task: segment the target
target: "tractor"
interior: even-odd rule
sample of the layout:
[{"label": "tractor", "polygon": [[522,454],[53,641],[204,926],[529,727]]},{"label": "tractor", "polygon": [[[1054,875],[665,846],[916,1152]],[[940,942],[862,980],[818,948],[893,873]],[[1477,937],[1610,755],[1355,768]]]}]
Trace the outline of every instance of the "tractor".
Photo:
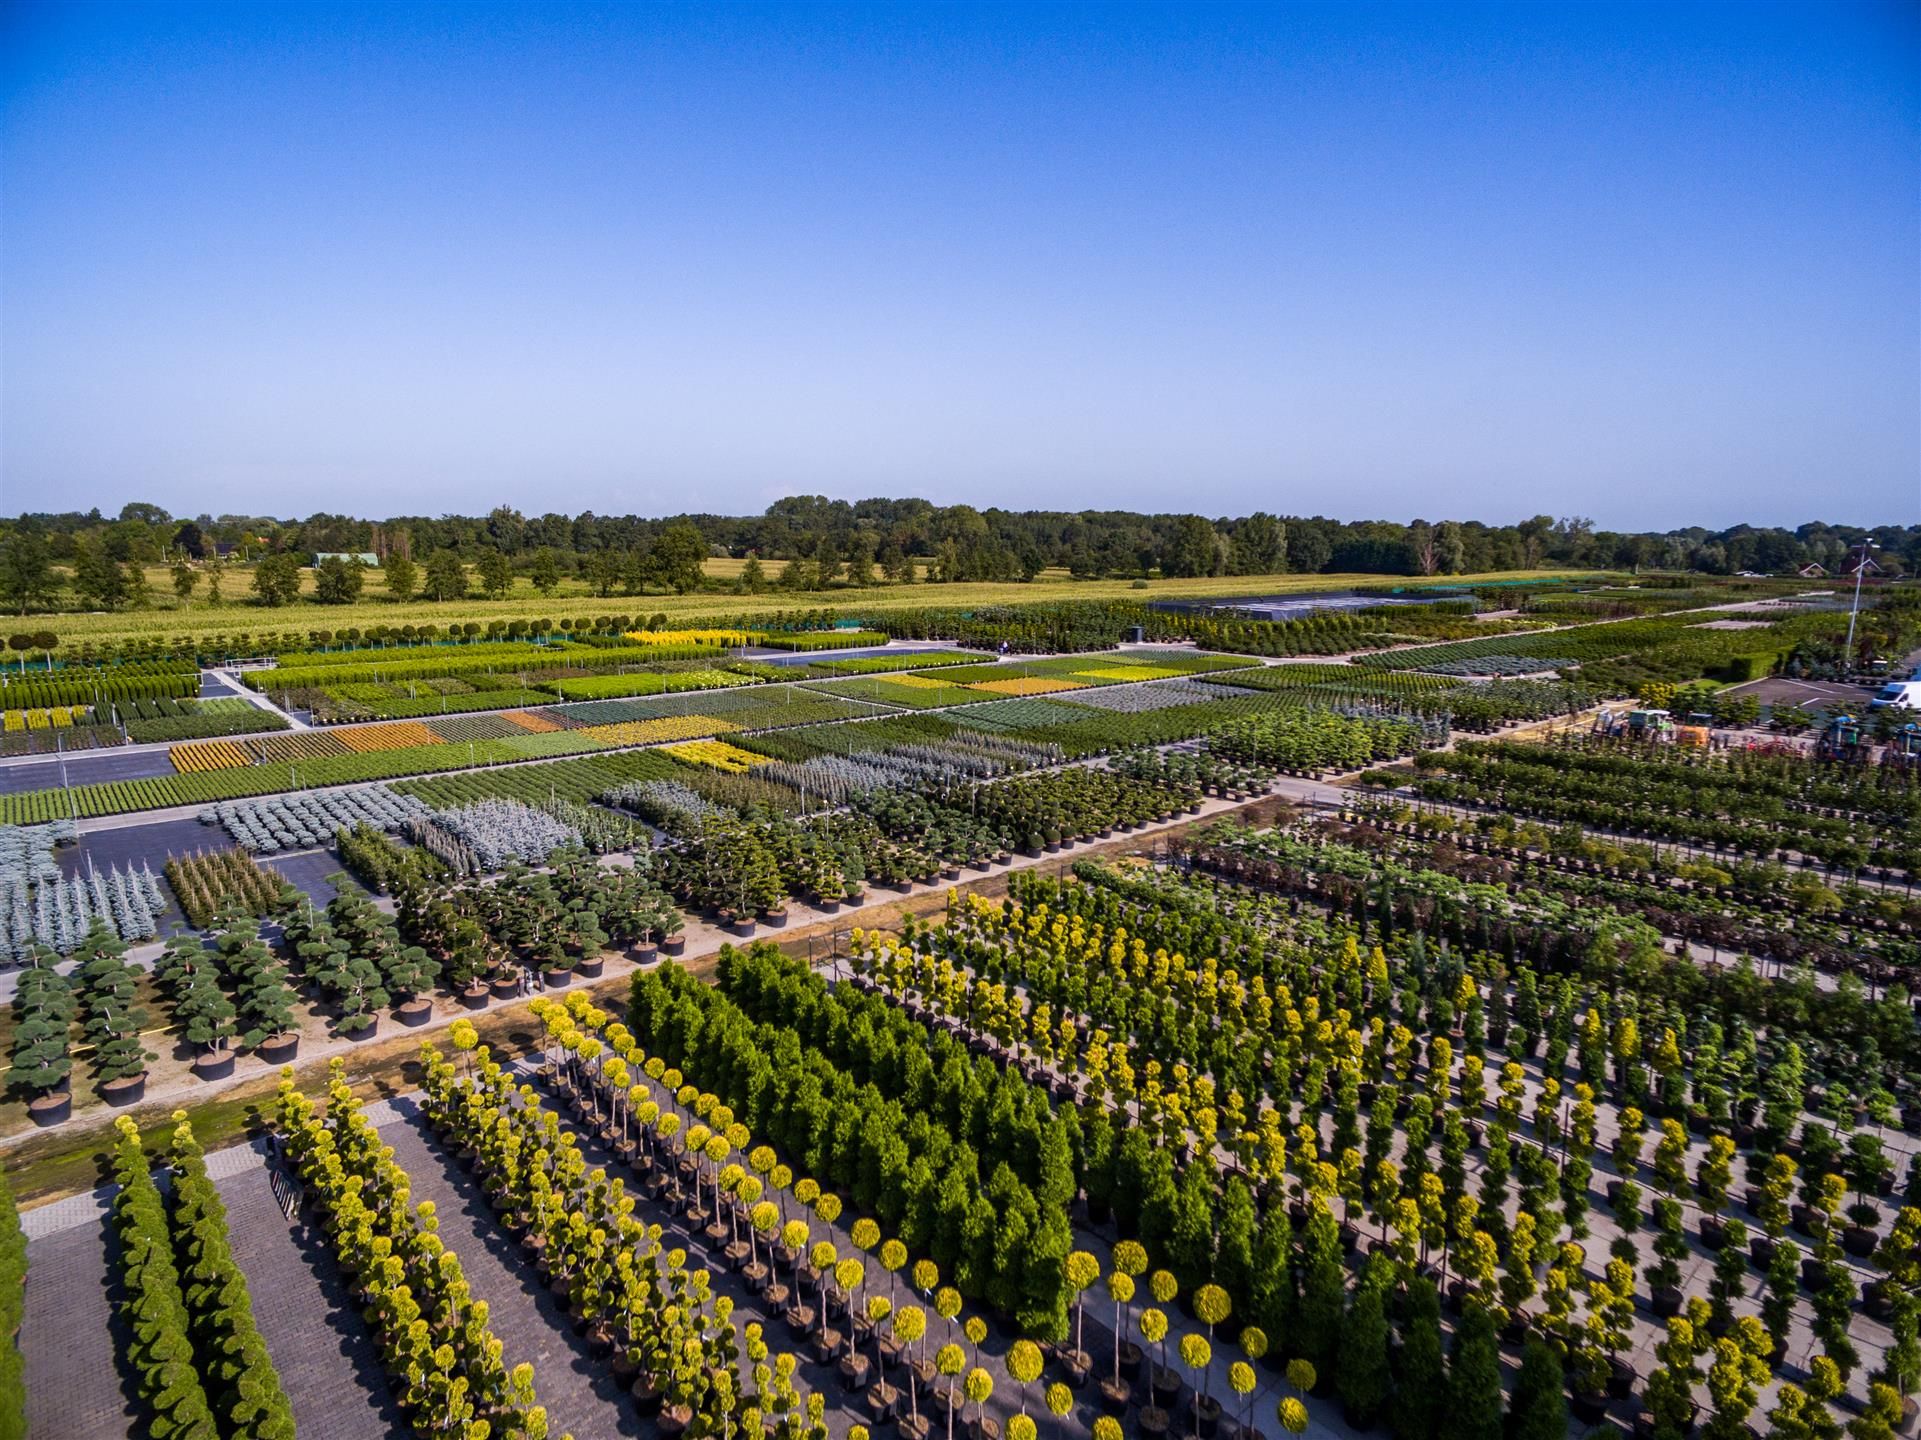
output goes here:
[{"label": "tractor", "polygon": [[1617,711],[1610,707],[1603,707],[1597,716],[1594,726],[1594,734],[1607,738],[1667,742],[1674,740],[1674,725],[1669,712],[1662,709],[1637,709],[1630,711]]},{"label": "tractor", "polygon": [[1906,772],[1921,772],[1921,724],[1909,723],[1896,732],[1889,740],[1883,752],[1882,765]]},{"label": "tractor", "polygon": [[1854,716],[1842,714],[1830,718],[1817,744],[1816,755],[1818,759],[1851,764],[1866,763],[1872,753],[1872,746],[1863,731],[1861,724]]}]

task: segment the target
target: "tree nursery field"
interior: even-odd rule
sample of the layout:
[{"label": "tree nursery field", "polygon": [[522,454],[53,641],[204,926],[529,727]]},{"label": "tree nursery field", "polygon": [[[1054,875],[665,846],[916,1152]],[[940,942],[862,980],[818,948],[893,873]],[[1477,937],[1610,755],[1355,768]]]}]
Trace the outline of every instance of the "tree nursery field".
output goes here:
[{"label": "tree nursery field", "polygon": [[[1921,1381],[1921,1044],[1908,974],[1921,964],[1921,756],[1894,719],[1777,734],[1740,687],[1755,675],[1835,676],[1921,648],[1921,607],[1904,587],[1878,590],[1850,633],[1847,612],[1790,603],[1738,629],[1704,627],[1746,593],[1699,578],[1678,589],[1586,585],[1537,612],[1467,588],[1439,606],[1351,608],[1288,619],[1150,610],[1131,586],[898,586],[876,596],[645,599],[72,617],[10,669],[0,805],[0,1041],[10,1052],[0,1204],[0,1436],[686,1437],[1241,1440],[1305,1433],[1453,1440],[1907,1433]],[[1593,719],[1601,706],[1715,716],[1696,744]]]},{"label": "tree nursery field", "polygon": [[[854,614],[931,606],[1019,606],[1056,593],[1076,599],[1140,599],[1144,591],[1133,579],[1066,581],[1043,575],[1033,583],[964,581],[752,594],[704,592],[636,596],[616,590],[602,596],[576,584],[545,598],[524,585],[496,600],[477,593],[457,600],[398,602],[371,589],[349,604],[316,604],[308,590],[289,603],[266,607],[249,602],[249,568],[235,565],[225,604],[213,607],[202,597],[181,608],[66,614],[46,618],[70,644],[151,641],[258,631],[271,632],[431,624],[440,626],[535,616],[575,619],[621,610],[663,615],[678,624],[718,616],[764,616],[800,608],[836,607]],[[1179,599],[1290,594],[1399,583],[1375,573],[1341,573],[1154,579],[1145,585],[1147,599]],[[1447,577],[1446,584],[1559,579],[1586,572],[1538,570]],[[155,594],[165,594],[165,581],[156,578]]]}]

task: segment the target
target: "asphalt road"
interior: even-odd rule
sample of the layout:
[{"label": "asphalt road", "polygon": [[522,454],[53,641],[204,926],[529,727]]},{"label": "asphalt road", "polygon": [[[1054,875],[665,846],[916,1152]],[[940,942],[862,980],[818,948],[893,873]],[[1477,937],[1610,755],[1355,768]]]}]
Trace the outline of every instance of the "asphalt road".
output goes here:
[{"label": "asphalt road", "polygon": [[1871,686],[1826,682],[1807,681],[1774,676],[1731,687],[1726,693],[1752,697],[1762,704],[1775,709],[1796,708],[1804,711],[1846,709],[1865,713],[1869,702],[1884,681],[1877,681]]},{"label": "asphalt road", "polygon": [[99,750],[73,753],[65,757],[63,773],[61,757],[0,765],[0,794],[12,794],[68,786],[163,776],[175,774],[167,749],[162,748],[126,750]]}]

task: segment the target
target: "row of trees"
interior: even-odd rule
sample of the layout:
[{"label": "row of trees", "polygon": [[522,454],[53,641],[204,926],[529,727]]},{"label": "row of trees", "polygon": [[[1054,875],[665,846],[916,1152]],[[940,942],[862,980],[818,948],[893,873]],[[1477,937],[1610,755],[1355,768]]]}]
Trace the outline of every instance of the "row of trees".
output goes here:
[{"label": "row of trees", "polygon": [[114,1162],[119,1189],[114,1200],[123,1288],[119,1303],[149,1433],[235,1440],[291,1440],[295,1432],[293,1412],[254,1320],[246,1279],[231,1253],[224,1210],[189,1125],[183,1120],[174,1131],[170,1155],[174,1177],[170,1206],[155,1184],[136,1124],[121,1116]]},{"label": "row of trees", "polygon": [[[98,533],[50,531],[40,516],[0,525],[0,605],[22,614],[64,608],[111,611],[146,608],[154,601],[146,567],[170,561],[171,589],[181,603],[199,596],[217,608],[228,598],[227,561],[251,558],[254,563],[247,584],[253,601],[267,607],[281,607],[302,598],[305,571],[315,559],[311,599],[322,604],[352,604],[363,596],[369,567],[357,557],[363,553],[376,555],[386,595],[393,600],[459,601],[477,593],[493,600],[506,597],[522,574],[545,596],[554,593],[566,576],[578,574],[601,595],[667,590],[683,593],[700,587],[711,546],[698,528],[683,521],[631,547],[599,549],[583,554],[544,547],[519,557],[494,547],[424,547],[418,560],[411,546],[333,554],[299,545],[297,527],[252,547],[256,553],[211,551],[197,540],[198,526],[183,525],[166,542],[116,547]],[[789,587],[809,578],[804,570],[795,572]]]},{"label": "row of trees", "polygon": [[[1812,562],[1838,573],[1869,531],[1817,522],[1788,530],[1747,526],[1638,533],[1600,531],[1586,518],[1539,516],[1508,526],[1468,520],[1342,521],[1256,512],[1243,518],[1100,511],[984,511],[905,498],[845,502],[804,496],[777,501],[762,516],[528,516],[503,505],[483,516],[397,517],[379,521],[322,513],[300,521],[230,514],[177,521],[159,506],[133,502],[111,520],[99,512],[25,515],[0,525],[0,604],[24,612],[51,608],[61,592],[58,566],[69,566],[75,602],[97,609],[145,602],[143,565],[207,560],[373,553],[390,575],[397,561],[414,578],[443,551],[476,568],[475,581],[487,593],[521,573],[546,590],[576,575],[607,595],[617,587],[695,588],[702,558],[714,553],[792,563],[783,571],[789,585],[860,584],[877,572],[898,582],[924,568],[934,579],[999,581],[1028,578],[1053,565],[1080,577],[1297,573],[1452,574],[1557,566],[1786,573]],[[1877,561],[1889,572],[1921,567],[1921,525],[1875,531]],[[321,576],[331,593],[353,590],[360,577],[344,560]],[[178,586],[196,574],[190,566],[175,572]],[[442,590],[456,583],[442,561]],[[206,582],[217,598],[218,573]]]}]

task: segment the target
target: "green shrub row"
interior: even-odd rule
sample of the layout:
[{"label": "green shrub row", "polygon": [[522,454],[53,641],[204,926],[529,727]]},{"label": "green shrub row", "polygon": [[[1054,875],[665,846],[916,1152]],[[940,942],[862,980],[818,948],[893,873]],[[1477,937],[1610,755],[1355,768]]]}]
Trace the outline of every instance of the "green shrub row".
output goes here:
[{"label": "green shrub row", "polygon": [[174,1170],[171,1222],[176,1265],[182,1284],[191,1342],[204,1390],[224,1440],[291,1440],[295,1433],[294,1414],[272,1360],[255,1323],[246,1276],[233,1258],[225,1211],[189,1123],[181,1121],[172,1133],[171,1158]]},{"label": "green shrub row", "polygon": [[22,1356],[14,1339],[22,1323],[27,1262],[27,1249],[14,1198],[4,1172],[0,1169],[0,1440],[23,1440],[26,1435],[25,1396]]},{"label": "green shrub row", "polygon": [[120,1136],[113,1161],[119,1187],[113,1204],[120,1245],[119,1261],[123,1290],[118,1306],[126,1331],[127,1359],[135,1373],[139,1400],[145,1412],[145,1434],[163,1440],[214,1440],[219,1433],[192,1346],[189,1314],[176,1263],[172,1235],[164,1202],[153,1180],[136,1125],[124,1115],[115,1122]]},{"label": "green shrub row", "polygon": [[886,644],[890,637],[883,632],[864,630],[840,630],[838,631],[768,635],[760,642],[764,647],[793,652],[802,652],[860,647]]},{"label": "green shrub row", "polygon": [[149,674],[132,673],[138,666],[63,673],[57,678],[0,677],[0,709],[30,709],[66,705],[97,705],[160,697],[184,698],[196,696],[199,686],[198,674],[173,671]]},{"label": "green shrub row", "polygon": [[288,729],[290,725],[285,718],[253,705],[247,705],[244,711],[233,710],[185,715],[177,718],[129,719],[126,723],[127,734],[134,743],[173,742],[271,732]]},{"label": "green shrub row", "polygon": [[491,647],[438,647],[433,653],[385,652],[392,658],[364,660],[358,663],[281,665],[269,670],[249,672],[243,678],[252,689],[270,691],[360,683],[374,683],[521,671],[577,668],[584,674],[610,671],[626,666],[721,657],[725,653],[717,645],[691,644],[607,647],[525,647],[528,653],[515,657],[473,652]]}]

